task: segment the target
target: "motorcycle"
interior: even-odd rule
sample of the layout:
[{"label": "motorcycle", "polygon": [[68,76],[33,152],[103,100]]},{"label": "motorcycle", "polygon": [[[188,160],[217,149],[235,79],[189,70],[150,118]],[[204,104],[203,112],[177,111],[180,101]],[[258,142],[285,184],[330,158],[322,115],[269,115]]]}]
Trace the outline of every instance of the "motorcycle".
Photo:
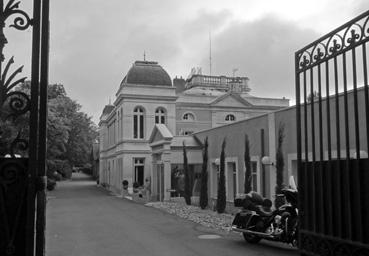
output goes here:
[{"label": "motorcycle", "polygon": [[234,203],[236,207],[242,207],[241,211],[237,213],[232,223],[231,229],[236,232],[241,232],[245,240],[249,243],[257,243],[262,239],[269,240],[291,244],[295,247],[297,247],[298,239],[298,192],[294,184],[293,177],[290,178],[290,188],[282,189],[282,194],[277,196],[284,198],[285,203],[281,206],[274,210],[271,209],[272,205],[271,200],[263,198],[262,196],[255,192],[251,192],[247,194],[242,198],[236,198]]}]

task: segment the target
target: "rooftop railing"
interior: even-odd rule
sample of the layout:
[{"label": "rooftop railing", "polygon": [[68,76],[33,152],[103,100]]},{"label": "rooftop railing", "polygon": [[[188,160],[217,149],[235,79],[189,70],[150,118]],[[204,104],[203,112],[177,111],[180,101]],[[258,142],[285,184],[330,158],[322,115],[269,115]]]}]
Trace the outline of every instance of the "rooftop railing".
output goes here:
[{"label": "rooftop railing", "polygon": [[215,87],[221,89],[240,91],[244,92],[245,91],[250,91],[250,89],[248,85],[249,78],[245,77],[236,77],[216,76],[212,76],[196,74],[197,75],[192,75],[186,82],[186,87],[187,89],[198,86]]}]

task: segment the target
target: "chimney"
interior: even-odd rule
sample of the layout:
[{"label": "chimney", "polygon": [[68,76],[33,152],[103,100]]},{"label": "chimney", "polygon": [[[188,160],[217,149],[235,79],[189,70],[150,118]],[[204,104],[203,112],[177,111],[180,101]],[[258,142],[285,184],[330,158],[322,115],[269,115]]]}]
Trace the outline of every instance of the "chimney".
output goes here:
[{"label": "chimney", "polygon": [[173,85],[176,89],[176,94],[183,92],[185,89],[185,82],[186,82],[182,77],[178,78],[177,77],[173,79]]}]

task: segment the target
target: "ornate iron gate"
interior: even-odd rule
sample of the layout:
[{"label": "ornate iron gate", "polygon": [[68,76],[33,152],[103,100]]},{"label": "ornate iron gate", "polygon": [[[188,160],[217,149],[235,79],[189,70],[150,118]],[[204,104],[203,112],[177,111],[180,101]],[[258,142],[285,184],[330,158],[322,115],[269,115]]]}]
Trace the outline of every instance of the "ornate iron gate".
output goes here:
[{"label": "ornate iron gate", "polygon": [[296,105],[298,161],[298,182],[300,197],[300,205],[299,212],[301,217],[299,242],[301,255],[348,255],[363,256],[369,255],[369,167],[368,156],[369,134],[368,56],[367,49],[369,38],[369,10],[295,53],[296,92]]},{"label": "ornate iron gate", "polygon": [[[46,168],[45,164],[46,146],[47,91],[48,77],[49,23],[49,0],[33,0],[33,17],[31,17],[23,10],[20,1],[11,0],[7,1],[0,0],[0,132],[0,255],[17,256],[23,256],[44,255],[45,247],[45,218],[46,196],[45,190],[46,184]],[[31,81],[27,83],[25,77],[17,79],[22,71],[23,66],[11,72],[16,59],[3,54],[4,48],[8,42],[4,31],[8,26],[23,31],[32,29],[32,50]]]}]

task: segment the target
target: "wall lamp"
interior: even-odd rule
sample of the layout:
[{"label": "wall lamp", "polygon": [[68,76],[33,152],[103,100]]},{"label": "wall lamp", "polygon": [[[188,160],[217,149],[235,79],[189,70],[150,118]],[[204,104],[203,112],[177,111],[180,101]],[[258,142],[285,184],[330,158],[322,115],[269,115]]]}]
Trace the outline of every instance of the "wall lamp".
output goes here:
[{"label": "wall lamp", "polygon": [[271,166],[269,165],[274,166],[274,162],[271,160],[269,156],[265,156],[263,157],[262,157],[261,161],[263,165],[269,166]]}]

